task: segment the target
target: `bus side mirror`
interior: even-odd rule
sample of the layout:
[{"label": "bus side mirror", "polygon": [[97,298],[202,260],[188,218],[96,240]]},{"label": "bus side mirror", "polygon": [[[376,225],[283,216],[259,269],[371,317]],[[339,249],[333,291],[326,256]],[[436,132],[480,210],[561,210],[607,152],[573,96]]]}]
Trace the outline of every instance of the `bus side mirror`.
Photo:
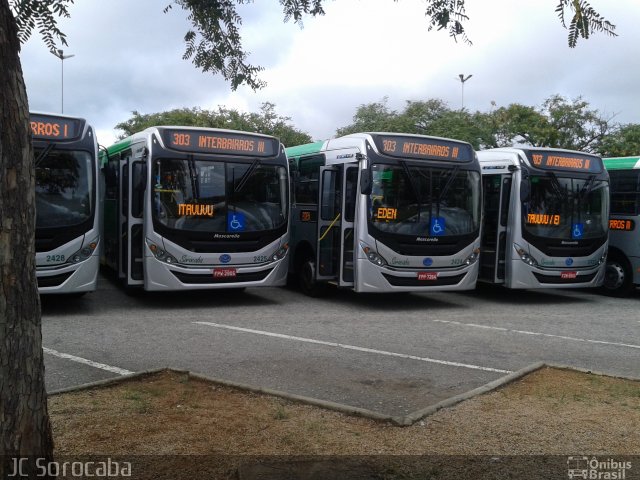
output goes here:
[{"label": "bus side mirror", "polygon": [[366,195],[370,195],[372,191],[372,177],[371,170],[372,169],[369,168],[361,170],[360,189],[361,193]]}]

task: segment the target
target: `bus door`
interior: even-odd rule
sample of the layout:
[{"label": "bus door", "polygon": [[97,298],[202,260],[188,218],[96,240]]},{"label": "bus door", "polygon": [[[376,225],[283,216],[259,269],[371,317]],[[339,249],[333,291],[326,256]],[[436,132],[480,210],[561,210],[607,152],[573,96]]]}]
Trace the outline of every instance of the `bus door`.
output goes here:
[{"label": "bus door", "polygon": [[143,245],[144,239],[143,230],[144,192],[146,176],[146,160],[134,160],[129,152],[122,157],[120,165],[121,170],[120,174],[121,182],[120,215],[121,248],[119,275],[125,281],[126,286],[143,285],[144,281],[143,254]]},{"label": "bus door", "polygon": [[482,231],[479,280],[500,284],[505,282],[506,253],[507,245],[507,227],[509,215],[512,174],[486,174],[482,176],[483,188],[484,222]]},{"label": "bus door", "polygon": [[343,287],[354,286],[355,212],[355,205],[357,196],[358,164],[352,163],[335,165],[328,167],[321,167],[320,172],[319,195],[319,207],[316,255],[316,279],[320,281],[328,281]]}]

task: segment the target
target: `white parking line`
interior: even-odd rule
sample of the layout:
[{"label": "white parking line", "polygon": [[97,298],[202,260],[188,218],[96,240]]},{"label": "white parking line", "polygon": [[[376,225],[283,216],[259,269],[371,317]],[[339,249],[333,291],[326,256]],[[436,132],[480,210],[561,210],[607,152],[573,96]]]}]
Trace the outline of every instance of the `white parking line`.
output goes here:
[{"label": "white parking line", "polygon": [[209,322],[204,322],[198,321],[192,323],[235,331],[254,334],[283,339],[339,348],[368,353],[394,357],[444,365],[505,374],[511,373],[513,371],[456,362],[435,359],[374,349],[339,343],[294,336],[269,332],[234,326]]},{"label": "white parking line", "polygon": [[134,372],[100,363],[80,357],[64,353],[43,346],[43,351],[46,353],[54,356],[90,366],[107,371],[121,375],[126,375],[134,373]]},{"label": "white parking line", "polygon": [[613,346],[640,349],[640,345],[612,342],[574,337],[522,330],[512,329],[501,327],[497,327],[477,324],[446,320],[432,319],[431,322],[483,329],[522,334],[532,336],[538,336],[554,338],[579,342],[608,345]]}]

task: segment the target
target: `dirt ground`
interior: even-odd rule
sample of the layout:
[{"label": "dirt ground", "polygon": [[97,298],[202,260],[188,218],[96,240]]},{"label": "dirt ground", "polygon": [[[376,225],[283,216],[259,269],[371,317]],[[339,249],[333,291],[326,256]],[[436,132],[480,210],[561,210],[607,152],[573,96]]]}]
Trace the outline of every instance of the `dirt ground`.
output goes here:
[{"label": "dirt ground", "polygon": [[[517,458],[517,462],[542,461],[542,455],[557,455],[566,475],[567,455],[640,455],[640,383],[567,370],[544,368],[500,389],[439,411],[409,427],[400,427],[263,395],[245,392],[193,379],[184,374],[165,372],[112,386],[54,396],[49,399],[49,411],[53,425],[56,455],[141,455],[145,463],[161,457],[165,463],[150,476],[132,478],[197,478],[183,460],[195,455],[198,460],[216,458],[217,462],[209,462],[209,478],[329,478],[319,472],[328,467],[333,478],[448,478],[442,465],[451,463],[451,456],[468,456],[490,462],[502,457]],[[301,462],[308,469],[308,458],[313,459],[316,476],[286,476],[278,467],[264,466],[275,459]],[[408,464],[425,455],[441,460],[422,466],[419,475]],[[267,460],[241,465],[243,459],[257,456]],[[368,466],[379,463],[375,472],[363,473],[363,462]],[[147,464],[142,470],[149,472],[153,469]]]}]

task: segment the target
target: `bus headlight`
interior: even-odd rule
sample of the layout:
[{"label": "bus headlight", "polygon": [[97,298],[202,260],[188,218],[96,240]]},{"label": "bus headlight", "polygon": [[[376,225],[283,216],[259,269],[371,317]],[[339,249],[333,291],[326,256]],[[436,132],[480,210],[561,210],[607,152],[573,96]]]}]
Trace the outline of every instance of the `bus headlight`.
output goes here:
[{"label": "bus headlight", "polygon": [[79,250],[70,256],[68,260],[69,263],[78,263],[86,260],[92,256],[98,245],[99,237],[97,237]]},{"label": "bus headlight", "polygon": [[533,256],[532,256],[528,253],[521,247],[517,244],[514,243],[514,247],[521,260],[525,263],[530,266],[537,267],[538,263]]},{"label": "bus headlight", "polygon": [[472,254],[467,257],[463,262],[463,265],[467,266],[471,265],[476,262],[479,257],[480,252],[480,248],[477,248],[473,250]]},{"label": "bus headlight", "polygon": [[277,251],[272,255],[271,260],[274,262],[280,260],[285,256],[287,252],[289,247],[288,244],[285,244]]},{"label": "bus headlight", "polygon": [[166,263],[173,264],[177,263],[176,259],[161,248],[151,242],[147,241],[148,246],[151,252],[154,254],[155,258]]},{"label": "bus headlight", "polygon": [[387,265],[386,260],[381,256],[373,249],[365,243],[361,241],[360,246],[368,259],[372,263],[378,266],[383,266]]}]

